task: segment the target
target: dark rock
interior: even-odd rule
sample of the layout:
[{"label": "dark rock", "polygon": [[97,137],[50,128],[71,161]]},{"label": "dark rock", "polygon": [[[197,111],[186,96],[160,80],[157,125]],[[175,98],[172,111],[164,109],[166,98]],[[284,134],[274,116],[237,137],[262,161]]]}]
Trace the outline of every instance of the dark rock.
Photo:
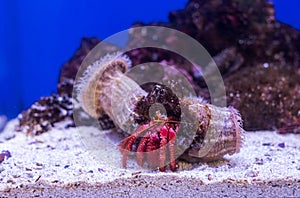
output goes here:
[{"label": "dark rock", "polygon": [[86,38],[84,37],[81,42],[79,49],[78,49],[70,60],[62,66],[59,77],[58,89],[58,93],[61,94],[66,94],[70,97],[72,96],[73,86],[76,75],[81,64],[84,59],[90,51],[92,49],[100,42],[100,40],[96,38]]},{"label": "dark rock", "polygon": [[[277,129],[281,133],[295,132],[300,134],[300,32],[275,19],[275,11],[272,3],[264,0],[245,1],[235,0],[215,0],[211,1],[199,0],[190,0],[184,10],[174,11],[169,14],[170,23],[135,24],[136,26],[151,25],[170,27],[186,33],[194,38],[205,47],[214,58],[224,79],[228,104],[235,107],[241,112],[246,130],[263,130]],[[209,101],[210,97],[202,76],[197,74],[190,64],[177,55],[161,50],[143,48],[127,53],[135,64],[151,61],[165,61],[185,71],[184,73],[196,89],[199,94]],[[129,41],[128,46],[134,45],[137,41],[143,43],[143,37],[137,37],[133,32]],[[186,47],[183,43],[178,43],[176,38],[172,38],[176,45]],[[152,34],[159,35],[159,31]]]},{"label": "dark rock", "polygon": [[6,159],[10,158],[11,157],[11,153],[7,150],[2,150],[0,154],[0,163],[4,161]]},{"label": "dark rock", "polygon": [[282,148],[285,148],[285,143],[283,142],[284,143],[279,143],[278,146]]},{"label": "dark rock", "polygon": [[18,118],[19,120],[19,124],[16,128],[17,131],[21,131],[32,135],[38,135],[47,131],[53,127],[56,122],[62,121],[68,119],[72,119],[73,111],[73,107],[72,100],[67,95],[61,96],[55,94],[51,95],[53,96],[43,97],[38,101],[33,104],[28,110],[24,111],[20,114]]},{"label": "dark rock", "polygon": [[[213,57],[224,80],[227,96],[227,104],[235,107],[241,112],[246,130],[262,130],[277,129],[281,133],[300,133],[300,31],[276,20],[273,3],[263,0],[244,1],[240,0],[190,0],[184,9],[170,12],[169,17],[169,23],[152,23],[148,24],[138,23],[131,27],[141,27],[147,25],[163,26],[176,29],[190,35],[206,48]],[[172,67],[183,73],[190,82],[198,95],[210,102],[210,95],[201,73],[196,67],[179,55],[162,49],[146,48],[139,48],[127,52],[134,65],[149,62],[159,62]],[[79,49],[71,60],[62,67],[58,85],[58,94],[71,97],[72,93],[74,80],[81,63],[90,50],[100,42],[101,40],[84,38]],[[53,119],[43,115],[43,121],[49,119],[43,127],[40,121],[41,113],[31,109],[23,113],[20,125],[29,127],[29,131],[35,130],[34,125],[46,132],[53,123],[65,118],[58,116]],[[194,50],[173,35],[166,36],[158,31],[150,33],[160,38],[164,36],[163,40],[175,46],[190,50]],[[138,43],[143,43],[147,40],[139,33],[131,30],[127,47],[134,46]],[[100,123],[106,129],[114,126],[109,117],[100,118]],[[117,48],[108,44],[105,53]],[[150,91],[154,85],[143,85],[146,91]],[[42,100],[36,103],[43,103]],[[172,75],[172,72],[166,74]]]}]

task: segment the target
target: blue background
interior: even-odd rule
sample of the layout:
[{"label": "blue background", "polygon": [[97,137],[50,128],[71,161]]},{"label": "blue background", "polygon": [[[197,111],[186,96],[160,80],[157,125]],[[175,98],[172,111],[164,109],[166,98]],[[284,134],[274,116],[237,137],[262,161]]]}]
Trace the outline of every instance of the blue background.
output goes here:
[{"label": "blue background", "polygon": [[[56,91],[56,86],[61,65],[69,60],[78,47],[83,36],[96,37],[103,39],[113,34],[130,27],[132,23],[139,21],[146,22],[160,21],[164,22],[168,22],[168,15],[170,11],[184,8],[187,0],[165,0],[139,1],[135,0],[119,1],[81,0],[83,1],[67,0],[0,0],[0,82],[1,86],[0,101],[0,115],[4,114],[11,118],[15,117],[22,109],[28,108],[31,104],[42,96],[47,96]],[[277,19],[294,26],[300,30],[300,15],[297,11],[300,4],[300,0],[274,0]]]}]

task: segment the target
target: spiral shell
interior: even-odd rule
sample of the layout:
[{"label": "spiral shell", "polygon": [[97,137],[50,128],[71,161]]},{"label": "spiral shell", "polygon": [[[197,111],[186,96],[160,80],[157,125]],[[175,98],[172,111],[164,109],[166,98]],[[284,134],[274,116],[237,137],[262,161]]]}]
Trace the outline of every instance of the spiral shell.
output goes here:
[{"label": "spiral shell", "polygon": [[231,155],[239,152],[242,145],[243,137],[242,120],[237,110],[232,107],[225,108],[223,107],[219,107],[209,104],[198,98],[186,98],[181,101],[181,103],[185,112],[188,112],[189,116],[193,118],[197,122],[196,126],[197,126],[195,137],[188,150],[188,156],[191,158],[201,158],[201,160],[209,161],[219,159],[223,157],[224,155],[229,154]]}]

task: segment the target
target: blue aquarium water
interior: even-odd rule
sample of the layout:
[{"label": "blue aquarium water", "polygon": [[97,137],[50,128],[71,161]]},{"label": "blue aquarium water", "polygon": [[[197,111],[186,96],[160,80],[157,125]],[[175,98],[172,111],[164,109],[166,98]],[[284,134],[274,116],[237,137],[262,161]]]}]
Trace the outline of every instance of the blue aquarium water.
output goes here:
[{"label": "blue aquarium water", "polygon": [[[26,1],[18,0],[2,0],[0,4],[0,79],[1,86],[0,105],[0,115],[6,115],[10,118],[14,117],[23,109],[27,108],[36,100],[43,96],[47,96],[56,91],[56,86],[60,67],[70,58],[79,46],[82,37],[96,37],[103,39],[113,34],[130,27],[132,23],[139,21],[147,23],[155,21],[167,22],[169,11],[183,8],[188,0],[167,0],[139,1],[135,0],[127,1],[109,1],[89,0],[81,1],[67,0],[37,1],[30,0]],[[296,0],[274,0],[277,18],[282,21],[295,27],[300,29],[300,15],[298,11],[300,1]]]}]

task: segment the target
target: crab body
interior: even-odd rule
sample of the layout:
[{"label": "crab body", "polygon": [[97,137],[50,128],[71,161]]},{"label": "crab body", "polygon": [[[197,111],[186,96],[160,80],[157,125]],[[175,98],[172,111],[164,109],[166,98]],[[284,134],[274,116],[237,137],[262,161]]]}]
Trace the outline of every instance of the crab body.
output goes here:
[{"label": "crab body", "polygon": [[170,169],[174,171],[176,170],[175,153],[176,134],[178,131],[178,123],[169,123],[166,121],[158,121],[154,122],[152,121],[149,123],[141,126],[131,135],[124,139],[121,143],[119,147],[123,157],[122,163],[125,168],[126,166],[127,156],[130,151],[132,151],[135,144],[137,142],[136,154],[137,162],[142,167],[145,160],[150,167],[159,167],[159,171],[165,171],[166,162],[169,162]]},{"label": "crab body", "polygon": [[176,171],[177,167],[177,159],[181,159],[190,162],[211,161],[220,159],[227,154],[231,155],[235,153],[239,152],[242,143],[243,131],[241,127],[241,118],[235,109],[231,108],[226,108],[216,107],[194,98],[189,98],[181,100],[182,111],[183,115],[186,119],[182,121],[174,121],[167,119],[160,119],[152,121],[139,127],[130,135],[123,140],[119,146],[119,149],[122,154],[122,163],[125,168],[129,152],[135,152],[137,161],[140,166],[143,166],[145,161],[151,168],[159,168],[160,171],[165,171],[167,165],[169,165],[171,171]]}]

